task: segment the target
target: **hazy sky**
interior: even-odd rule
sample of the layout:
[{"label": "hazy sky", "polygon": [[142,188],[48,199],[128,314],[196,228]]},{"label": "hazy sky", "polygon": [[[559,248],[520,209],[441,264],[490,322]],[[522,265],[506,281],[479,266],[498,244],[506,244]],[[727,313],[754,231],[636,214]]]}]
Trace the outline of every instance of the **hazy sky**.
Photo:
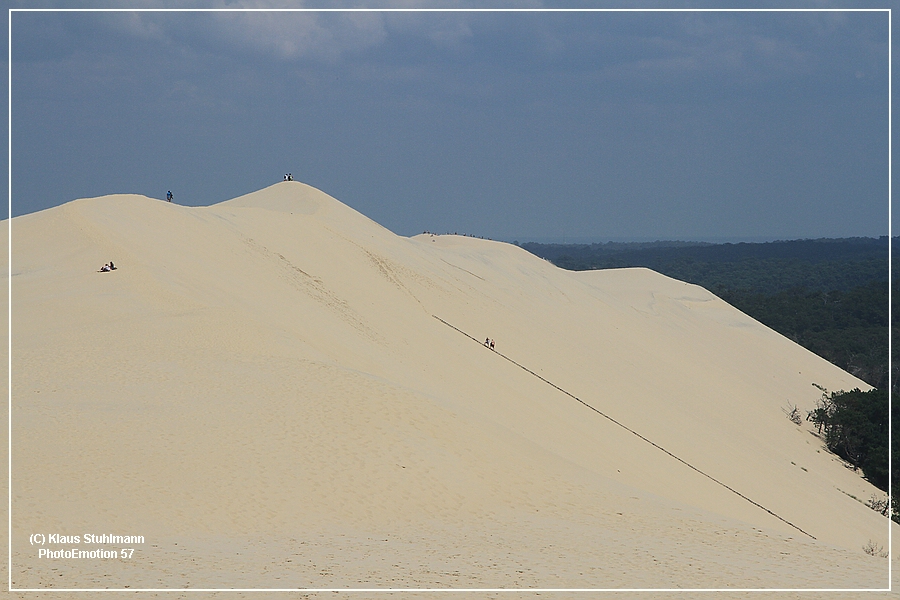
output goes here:
[{"label": "hazy sky", "polygon": [[889,129],[888,12],[575,12],[396,12],[12,12],[12,214],[29,213],[79,198],[114,193],[138,193],[162,199],[170,188],[179,204],[212,204],[279,182],[288,171],[400,234],[456,231],[506,240],[729,239],[875,236],[888,234]]}]

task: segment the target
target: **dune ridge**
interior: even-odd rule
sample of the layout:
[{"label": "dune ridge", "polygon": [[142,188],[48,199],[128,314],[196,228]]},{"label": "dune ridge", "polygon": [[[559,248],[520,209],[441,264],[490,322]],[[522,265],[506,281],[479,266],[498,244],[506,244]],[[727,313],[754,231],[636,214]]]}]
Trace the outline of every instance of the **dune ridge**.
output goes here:
[{"label": "dune ridge", "polygon": [[[863,588],[887,586],[887,561],[861,552],[868,541],[887,547],[888,522],[862,503],[878,491],[825,450],[807,423],[797,427],[781,411],[788,403],[809,411],[821,392],[812,383],[834,390],[869,386],[753,320],[701,288],[643,269],[567,273],[513,245],[455,235],[400,237],[319,190],[298,182],[285,182],[210,207],[184,207],[130,194],[80,200],[12,220],[13,579],[16,587],[115,587],[120,580],[134,587],[331,587],[614,587]],[[138,561],[125,564],[39,562],[27,542],[30,531],[127,531],[151,539]],[[573,401],[575,397],[674,455],[678,460]],[[742,494],[743,498],[688,468],[679,459]],[[111,259],[120,267],[110,274],[95,271]],[[497,341],[496,353],[476,342],[487,336]],[[566,391],[553,390],[520,367]]]}]

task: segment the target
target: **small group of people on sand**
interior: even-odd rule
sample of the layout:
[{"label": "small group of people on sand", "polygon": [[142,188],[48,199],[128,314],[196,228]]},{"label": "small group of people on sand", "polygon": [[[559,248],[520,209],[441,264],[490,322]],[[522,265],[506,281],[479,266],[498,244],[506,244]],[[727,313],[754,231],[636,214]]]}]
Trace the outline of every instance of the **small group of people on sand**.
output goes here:
[{"label": "small group of people on sand", "polygon": [[110,262],[104,265],[98,272],[108,272],[114,270],[117,268],[111,260]]},{"label": "small group of people on sand", "polygon": [[429,235],[433,236],[438,235],[461,235],[466,237],[470,237],[480,239],[484,239],[491,240],[491,238],[487,238],[483,236],[477,236],[473,234],[459,234],[457,232],[442,234],[432,232],[425,230],[427,231],[423,231],[423,235]]},{"label": "small group of people on sand", "polygon": [[292,174],[289,173],[284,175],[284,181],[293,181]]},{"label": "small group of people on sand", "polygon": [[495,344],[493,339],[487,338],[485,339],[484,345],[492,350],[494,350]]}]

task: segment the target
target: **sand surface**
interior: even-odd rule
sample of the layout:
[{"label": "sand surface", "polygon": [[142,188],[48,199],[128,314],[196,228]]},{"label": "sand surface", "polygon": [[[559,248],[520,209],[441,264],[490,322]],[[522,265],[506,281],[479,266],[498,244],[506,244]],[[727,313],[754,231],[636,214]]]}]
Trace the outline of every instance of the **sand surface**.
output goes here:
[{"label": "sand surface", "polygon": [[[215,206],[190,208],[130,194],[84,199],[12,220],[12,579],[14,588],[810,588],[886,588],[889,560],[862,552],[866,543],[888,548],[888,521],[863,504],[879,491],[827,451],[808,423],[794,425],[783,410],[795,404],[804,415],[822,394],[813,384],[832,390],[869,386],[731,307],[704,289],[643,269],[567,273],[513,245],[459,236],[400,237],[318,190],[297,182],[285,182]],[[34,533],[142,535],[130,559],[38,559],[38,549],[119,549],[118,545],[30,543]],[[832,594],[771,593],[772,597],[839,597]],[[96,270],[111,259],[119,268],[108,274]],[[686,597],[657,591],[640,597]],[[0,248],[9,245],[5,223]]]}]

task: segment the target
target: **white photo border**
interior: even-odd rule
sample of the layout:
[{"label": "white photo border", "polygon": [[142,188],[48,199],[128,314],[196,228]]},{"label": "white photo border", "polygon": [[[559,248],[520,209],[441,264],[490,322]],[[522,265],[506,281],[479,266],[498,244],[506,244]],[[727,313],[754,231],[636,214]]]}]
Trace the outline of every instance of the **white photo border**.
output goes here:
[{"label": "white photo border", "polygon": [[[323,592],[468,592],[479,593],[531,592],[538,593],[567,592],[678,592],[694,593],[718,592],[892,592],[892,497],[892,412],[892,371],[891,308],[892,260],[891,256],[892,236],[891,220],[892,166],[892,9],[888,8],[9,8],[8,13],[8,306],[8,544],[8,592],[302,592],[306,593]],[[889,412],[888,429],[888,584],[886,588],[226,588],[13,588],[12,581],[12,298],[12,38],[13,14],[20,12],[222,12],[385,12],[497,13],[502,12],[526,13],[667,12],[673,13],[720,12],[742,13],[747,12],[789,13],[806,12],[885,12],[888,19],[888,308],[888,408]]]}]

